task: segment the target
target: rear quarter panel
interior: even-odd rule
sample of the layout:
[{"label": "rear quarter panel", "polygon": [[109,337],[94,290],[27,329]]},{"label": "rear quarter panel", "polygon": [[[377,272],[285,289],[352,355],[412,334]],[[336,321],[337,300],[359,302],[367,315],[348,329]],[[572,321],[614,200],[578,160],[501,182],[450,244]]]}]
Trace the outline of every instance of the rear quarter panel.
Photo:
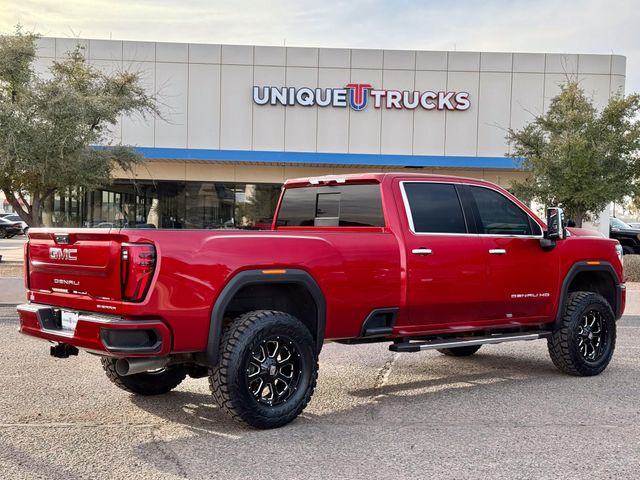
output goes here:
[{"label": "rear quarter panel", "polygon": [[396,236],[389,232],[280,232],[124,230],[120,233],[130,242],[154,242],[158,253],[158,262],[154,279],[145,302],[138,304],[121,303],[124,316],[143,318],[148,314],[165,320],[174,333],[173,351],[201,351],[205,349],[213,304],[222,289],[236,273],[250,269],[295,268],[307,271],[317,282],[325,296],[327,311],[325,339],[357,336],[364,318],[374,308],[400,305],[400,254]]}]

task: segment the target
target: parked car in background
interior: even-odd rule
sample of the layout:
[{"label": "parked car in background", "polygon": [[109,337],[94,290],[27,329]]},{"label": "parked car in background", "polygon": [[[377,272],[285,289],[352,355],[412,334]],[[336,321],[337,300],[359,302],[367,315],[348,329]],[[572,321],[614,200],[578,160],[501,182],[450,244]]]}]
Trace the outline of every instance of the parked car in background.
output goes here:
[{"label": "parked car in background", "polygon": [[27,235],[29,227],[27,223],[23,221],[21,217],[17,214],[13,213],[3,217],[7,220],[12,221],[10,222],[20,223],[22,232],[22,234]]},{"label": "parked car in background", "polygon": [[640,254],[640,228],[634,228],[630,225],[615,217],[610,217],[610,237],[619,241],[623,249],[623,254]]},{"label": "parked car in background", "polygon": [[23,232],[22,226],[20,222],[13,222],[5,218],[0,217],[0,238],[12,238],[13,236],[22,234]]}]

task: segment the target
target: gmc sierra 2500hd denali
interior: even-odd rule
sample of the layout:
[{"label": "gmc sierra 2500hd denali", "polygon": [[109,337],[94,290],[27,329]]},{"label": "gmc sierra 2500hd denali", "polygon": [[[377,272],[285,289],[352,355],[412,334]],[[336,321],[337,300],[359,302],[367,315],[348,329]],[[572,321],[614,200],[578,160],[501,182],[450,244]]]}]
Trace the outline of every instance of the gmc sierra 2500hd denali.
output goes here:
[{"label": "gmc sierra 2500hd denali", "polygon": [[485,181],[448,176],[386,173],[287,180],[270,231],[117,229],[32,229],[25,250],[28,303],[18,307],[21,333],[52,341],[51,355],[64,358],[84,350],[100,356],[106,375],[117,386],[134,394],[151,395],[169,392],[187,376],[209,378],[211,390],[220,407],[238,421],[260,428],[280,427],[294,419],[307,406],[316,384],[319,352],[325,340],[354,344],[378,341],[390,342],[391,351],[415,352],[432,348],[452,357],[473,355],[483,344],[546,338],[552,362],[564,373],[583,376],[600,374],[610,362],[616,342],[616,322],[625,307],[625,290],[620,243],[583,229],[565,229],[561,208],[548,209],[547,226],[506,190]]}]

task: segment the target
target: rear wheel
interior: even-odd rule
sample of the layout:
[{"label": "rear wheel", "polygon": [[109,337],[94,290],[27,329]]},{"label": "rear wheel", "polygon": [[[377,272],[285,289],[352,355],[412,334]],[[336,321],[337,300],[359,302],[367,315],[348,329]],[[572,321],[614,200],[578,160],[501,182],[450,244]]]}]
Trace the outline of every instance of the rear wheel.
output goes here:
[{"label": "rear wheel", "polygon": [[629,246],[624,246],[622,247],[623,253],[623,255],[627,255],[635,253],[634,252],[633,248]]},{"label": "rear wheel", "polygon": [[187,373],[184,367],[180,366],[170,366],[156,370],[137,374],[122,376],[117,373],[115,365],[117,359],[104,356],[101,360],[103,368],[108,378],[118,387],[131,393],[148,396],[167,393],[178,386],[185,378]]},{"label": "rear wheel", "polygon": [[318,360],[315,343],[307,327],[294,317],[284,312],[260,310],[242,314],[228,325],[223,335],[219,362],[209,377],[211,391],[218,405],[236,421],[258,428],[264,429],[280,427],[290,422],[300,414],[309,402],[314,390],[317,378]]},{"label": "rear wheel", "polygon": [[437,351],[445,355],[450,356],[463,357],[472,355],[478,351],[481,347],[481,345],[473,345],[469,346],[466,346],[449,348],[437,349]]},{"label": "rear wheel", "polygon": [[548,339],[548,348],[552,360],[558,369],[570,375],[583,376],[592,376],[601,373],[608,365],[614,352],[616,339],[616,324],[613,312],[607,301],[600,295],[590,292],[574,292],[569,295],[566,311],[559,326]]}]

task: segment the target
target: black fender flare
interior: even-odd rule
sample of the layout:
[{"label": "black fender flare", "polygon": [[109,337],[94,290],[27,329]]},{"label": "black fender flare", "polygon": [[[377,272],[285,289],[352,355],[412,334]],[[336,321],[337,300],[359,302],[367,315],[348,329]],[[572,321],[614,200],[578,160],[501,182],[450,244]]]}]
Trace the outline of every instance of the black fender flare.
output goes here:
[{"label": "black fender flare", "polygon": [[614,267],[608,262],[602,260],[597,263],[581,262],[574,263],[565,276],[562,284],[555,321],[553,325],[554,329],[559,327],[561,323],[567,303],[569,287],[577,275],[584,272],[603,272],[610,276],[615,288],[615,305],[611,305],[616,319],[620,319],[621,315],[620,309],[621,305],[622,286]]},{"label": "black fender flare", "polygon": [[263,284],[296,284],[304,286],[308,291],[316,304],[317,316],[317,326],[315,334],[317,353],[321,350],[324,341],[326,318],[326,304],[324,294],[315,280],[308,272],[298,269],[284,269],[282,273],[263,273],[263,269],[245,270],[238,273],[231,278],[220,292],[214,304],[211,315],[206,355],[206,365],[216,365],[218,361],[224,314],[233,297],[245,286]]}]

